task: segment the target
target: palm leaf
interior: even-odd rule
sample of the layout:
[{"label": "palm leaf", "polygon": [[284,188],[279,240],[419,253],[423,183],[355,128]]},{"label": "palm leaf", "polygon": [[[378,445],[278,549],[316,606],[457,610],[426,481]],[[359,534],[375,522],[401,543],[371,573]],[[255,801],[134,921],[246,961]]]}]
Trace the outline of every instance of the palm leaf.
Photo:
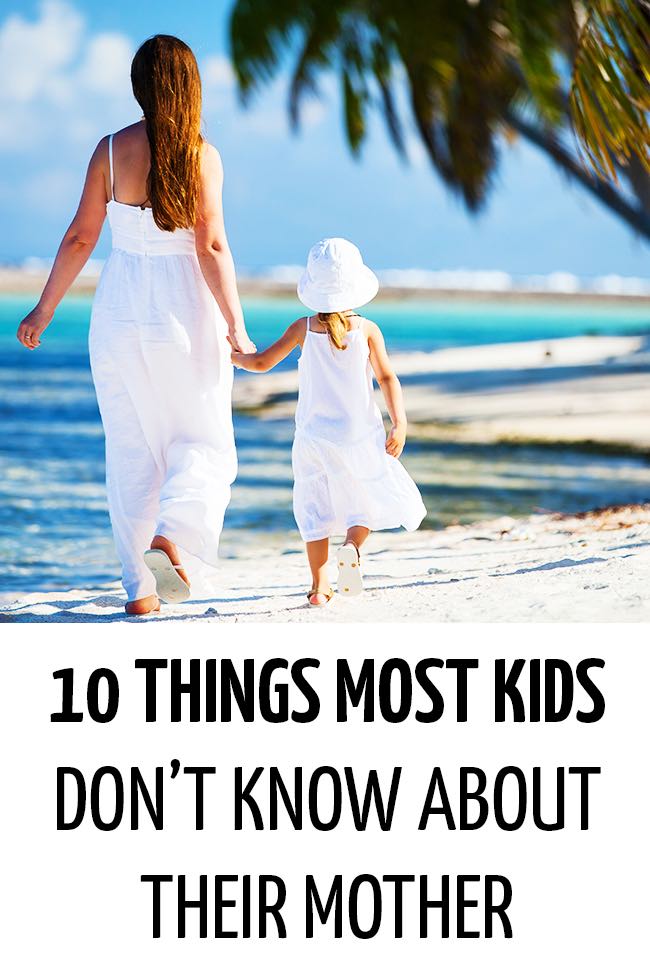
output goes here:
[{"label": "palm leaf", "polygon": [[584,159],[601,178],[617,181],[617,166],[622,166],[635,155],[650,174],[650,2],[646,0],[592,0],[580,34],[573,72],[569,102],[572,120]]},{"label": "palm leaf", "polygon": [[386,40],[378,35],[372,46],[372,71],[379,90],[385,123],[390,137],[400,156],[405,156],[405,147],[403,129],[396,105],[391,82],[392,74],[391,58],[388,52]]},{"label": "palm leaf", "polygon": [[[472,211],[481,208],[496,174],[503,135],[519,134],[536,145],[638,231],[650,237],[644,206],[650,194],[650,0],[339,0],[234,0],[231,15],[231,54],[241,96],[245,99],[292,64],[289,109],[294,125],[298,123],[301,100],[316,89],[320,73],[331,70],[340,76],[345,130],[352,151],[357,154],[365,136],[368,111],[378,105],[397,150],[404,148],[400,100],[394,96],[402,74],[414,124],[432,163],[448,187],[461,196]],[[568,119],[572,121],[583,159],[562,144]],[[614,186],[618,173],[624,172],[640,209]]]},{"label": "palm leaf", "polygon": [[246,101],[253,91],[272,80],[282,63],[283,56],[288,48],[297,29],[307,29],[313,25],[312,5],[305,4],[303,0],[237,0],[232,12],[230,22],[230,45],[231,57],[241,97]]},{"label": "palm leaf", "polygon": [[[505,45],[509,40],[512,46],[512,56],[521,72],[526,92],[538,115],[547,123],[553,125],[562,124],[565,108],[565,99],[558,67],[556,52],[568,43],[564,34],[575,35],[575,29],[571,17],[558,18],[558,3],[541,3],[537,0],[504,0],[502,17],[505,22],[498,25],[503,32]],[[568,3],[567,15],[573,7]]]},{"label": "palm leaf", "polygon": [[289,112],[292,125],[296,128],[299,123],[301,102],[305,94],[317,92],[317,73],[327,67],[331,59],[331,49],[335,47],[340,31],[339,19],[335,11],[330,7],[323,16],[316,18],[307,26],[303,42],[289,86]]}]

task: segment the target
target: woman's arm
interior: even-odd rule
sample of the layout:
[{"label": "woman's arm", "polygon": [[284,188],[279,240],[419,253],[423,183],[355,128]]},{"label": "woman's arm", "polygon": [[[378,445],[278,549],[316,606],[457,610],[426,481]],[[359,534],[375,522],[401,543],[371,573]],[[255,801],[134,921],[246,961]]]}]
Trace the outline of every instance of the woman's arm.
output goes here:
[{"label": "woman's arm", "polygon": [[57,307],[92,253],[100,233],[106,213],[107,195],[105,174],[107,153],[107,136],[97,146],[90,161],[80,202],[74,218],[63,238],[57,253],[55,261],[38,304],[22,321],[18,330],[18,339],[26,347],[33,350],[40,345],[40,337],[50,323]]},{"label": "woman's arm", "polygon": [[267,372],[288,356],[295,347],[303,344],[306,326],[306,320],[301,318],[288,327],[284,334],[272,345],[264,351],[250,354],[244,354],[233,351],[232,360],[235,365],[248,371],[261,372]]},{"label": "woman's arm", "polygon": [[230,342],[236,351],[251,354],[256,348],[247,335],[237,286],[233,259],[227,242],[222,205],[223,169],[219,154],[214,147],[204,143],[201,167],[201,189],[197,221],[195,226],[196,252],[203,275],[227,323]]},{"label": "woman's arm", "polygon": [[403,450],[406,438],[407,420],[403,400],[401,385],[394,371],[387,353],[383,336],[378,326],[372,322],[366,322],[366,331],[370,352],[370,360],[373,371],[380,387],[392,422],[392,427],[386,441],[386,451],[396,458],[400,456]]}]

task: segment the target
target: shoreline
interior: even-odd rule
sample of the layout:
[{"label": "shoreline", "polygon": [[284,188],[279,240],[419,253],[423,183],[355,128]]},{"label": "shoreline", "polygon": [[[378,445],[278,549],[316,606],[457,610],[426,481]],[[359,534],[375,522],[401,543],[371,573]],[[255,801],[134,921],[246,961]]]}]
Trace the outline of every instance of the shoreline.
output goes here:
[{"label": "shoreline", "polygon": [[[650,450],[650,335],[630,336],[591,336],[445,348],[426,353],[395,353],[390,356],[403,386],[410,438],[432,442],[504,443],[557,445],[582,444],[615,452],[616,448],[645,457]],[[255,375],[238,371],[232,401],[236,410],[266,419],[290,419],[293,415],[297,393],[297,369]]]},{"label": "shoreline", "polygon": [[[647,304],[650,313],[650,296],[647,292],[633,293],[611,293],[607,291],[515,288],[505,289],[494,288],[440,287],[412,286],[381,283],[379,300],[387,302],[415,301],[521,303],[563,303],[616,305]],[[0,266],[0,295],[27,296],[40,294],[49,274],[46,270],[30,271],[18,267]],[[296,300],[295,285],[262,277],[251,277],[244,274],[238,276],[238,286],[243,299],[277,300]],[[93,296],[100,275],[96,272],[86,273],[82,271],[69,290],[68,294],[80,296]]]},{"label": "shoreline", "polygon": [[187,621],[210,623],[415,622],[650,622],[650,505],[602,509],[578,515],[535,515],[522,519],[507,518],[410,534],[378,533],[372,536],[364,553],[365,594],[355,599],[336,596],[324,610],[310,609],[305,600],[307,569],[302,551],[273,551],[221,561],[219,595],[174,606],[164,605],[159,615],[127,619],[123,612],[124,596],[117,586],[98,590],[75,590],[50,593],[8,593],[0,596],[0,622],[118,622],[129,625]]},{"label": "shoreline", "polygon": [[[235,509],[239,518],[263,499],[267,531],[240,529],[224,540],[216,597],[165,609],[157,620],[248,621],[455,621],[650,620],[650,503],[650,335],[618,334],[447,347],[428,352],[394,352],[391,357],[402,382],[410,424],[405,463],[428,499],[429,527],[412,535],[383,533],[372,536],[364,561],[369,590],[361,601],[338,598],[325,614],[305,607],[306,575],[304,556],[290,516],[290,445],[297,386],[296,368],[260,375],[238,372],[233,399],[243,427]],[[23,537],[25,575],[18,572],[10,584],[18,605],[7,607],[10,594],[0,595],[0,622],[42,622],[123,621],[123,598],[114,579],[114,558],[108,528],[87,527],[80,519],[80,511],[98,512],[105,507],[103,487],[86,460],[79,460],[80,488],[58,469],[59,460],[47,446],[46,460],[55,474],[54,506],[72,505],[75,530],[64,539],[52,536],[46,519],[44,533]],[[33,370],[25,387],[16,354],[13,375],[18,381],[6,400],[9,418],[34,405],[38,435],[45,436],[47,411],[56,406],[66,381],[65,355],[51,374]],[[37,478],[16,468],[13,493],[25,492],[18,522],[40,532],[41,520],[28,512],[45,497]],[[614,502],[636,504],[628,524],[603,527],[603,513],[571,518],[529,511],[588,509]],[[73,404],[92,409],[92,388],[83,363],[78,366],[68,412],[76,425]],[[34,593],[37,585],[84,584],[86,564],[98,566],[94,589]],[[97,417],[84,432],[88,456],[100,464],[101,432]],[[61,570],[45,576],[28,568],[41,558],[61,560],[61,542],[67,543]],[[530,447],[536,443],[549,449],[545,457]],[[493,520],[494,513],[505,511],[515,516]]]}]

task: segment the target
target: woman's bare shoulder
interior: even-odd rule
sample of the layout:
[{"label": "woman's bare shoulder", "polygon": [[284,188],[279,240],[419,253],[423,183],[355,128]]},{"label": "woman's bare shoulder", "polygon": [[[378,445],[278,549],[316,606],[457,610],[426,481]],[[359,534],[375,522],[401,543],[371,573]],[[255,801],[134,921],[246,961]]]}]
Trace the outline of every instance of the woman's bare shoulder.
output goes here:
[{"label": "woman's bare shoulder", "polygon": [[[120,142],[128,142],[134,144],[138,142],[146,142],[148,145],[148,139],[144,120],[140,120],[117,130],[113,133],[114,139]],[[104,138],[108,139],[109,135]]]},{"label": "woman's bare shoulder", "polygon": [[220,153],[215,146],[204,140],[201,146],[201,168],[212,171],[223,171],[223,166]]},{"label": "woman's bare shoulder", "polygon": [[114,154],[116,150],[121,155],[125,154],[128,160],[149,157],[149,145],[144,122],[140,121],[115,131],[103,137],[96,146],[92,158],[107,161],[109,142],[112,137]]},{"label": "woman's bare shoulder", "polygon": [[107,156],[110,136],[106,135],[99,140],[99,141],[96,145],[91,156],[91,163],[96,161],[96,160]]}]

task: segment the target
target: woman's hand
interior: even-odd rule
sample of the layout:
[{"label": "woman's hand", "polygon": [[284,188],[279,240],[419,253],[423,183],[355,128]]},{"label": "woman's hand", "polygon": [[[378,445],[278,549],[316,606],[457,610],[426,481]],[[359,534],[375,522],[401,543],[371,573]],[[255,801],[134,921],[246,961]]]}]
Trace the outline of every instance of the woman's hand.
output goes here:
[{"label": "woman's hand", "polygon": [[234,329],[229,333],[228,340],[234,352],[248,354],[256,352],[257,348],[247,335],[245,328]]},{"label": "woman's hand", "polygon": [[398,459],[404,448],[406,437],[406,425],[401,424],[393,425],[386,440],[386,453]]},{"label": "woman's hand", "polygon": [[36,349],[40,344],[40,337],[51,322],[53,314],[46,312],[37,305],[22,321],[17,332],[17,337],[20,343],[30,350]]},{"label": "woman's hand", "polygon": [[76,213],[61,242],[51,271],[38,304],[21,322],[17,335],[18,339],[27,349],[34,350],[40,345],[40,338],[52,320],[55,310],[92,253],[99,236],[106,214],[107,195],[105,173],[108,169],[108,137],[104,137],[97,146],[89,164],[81,199]]}]

